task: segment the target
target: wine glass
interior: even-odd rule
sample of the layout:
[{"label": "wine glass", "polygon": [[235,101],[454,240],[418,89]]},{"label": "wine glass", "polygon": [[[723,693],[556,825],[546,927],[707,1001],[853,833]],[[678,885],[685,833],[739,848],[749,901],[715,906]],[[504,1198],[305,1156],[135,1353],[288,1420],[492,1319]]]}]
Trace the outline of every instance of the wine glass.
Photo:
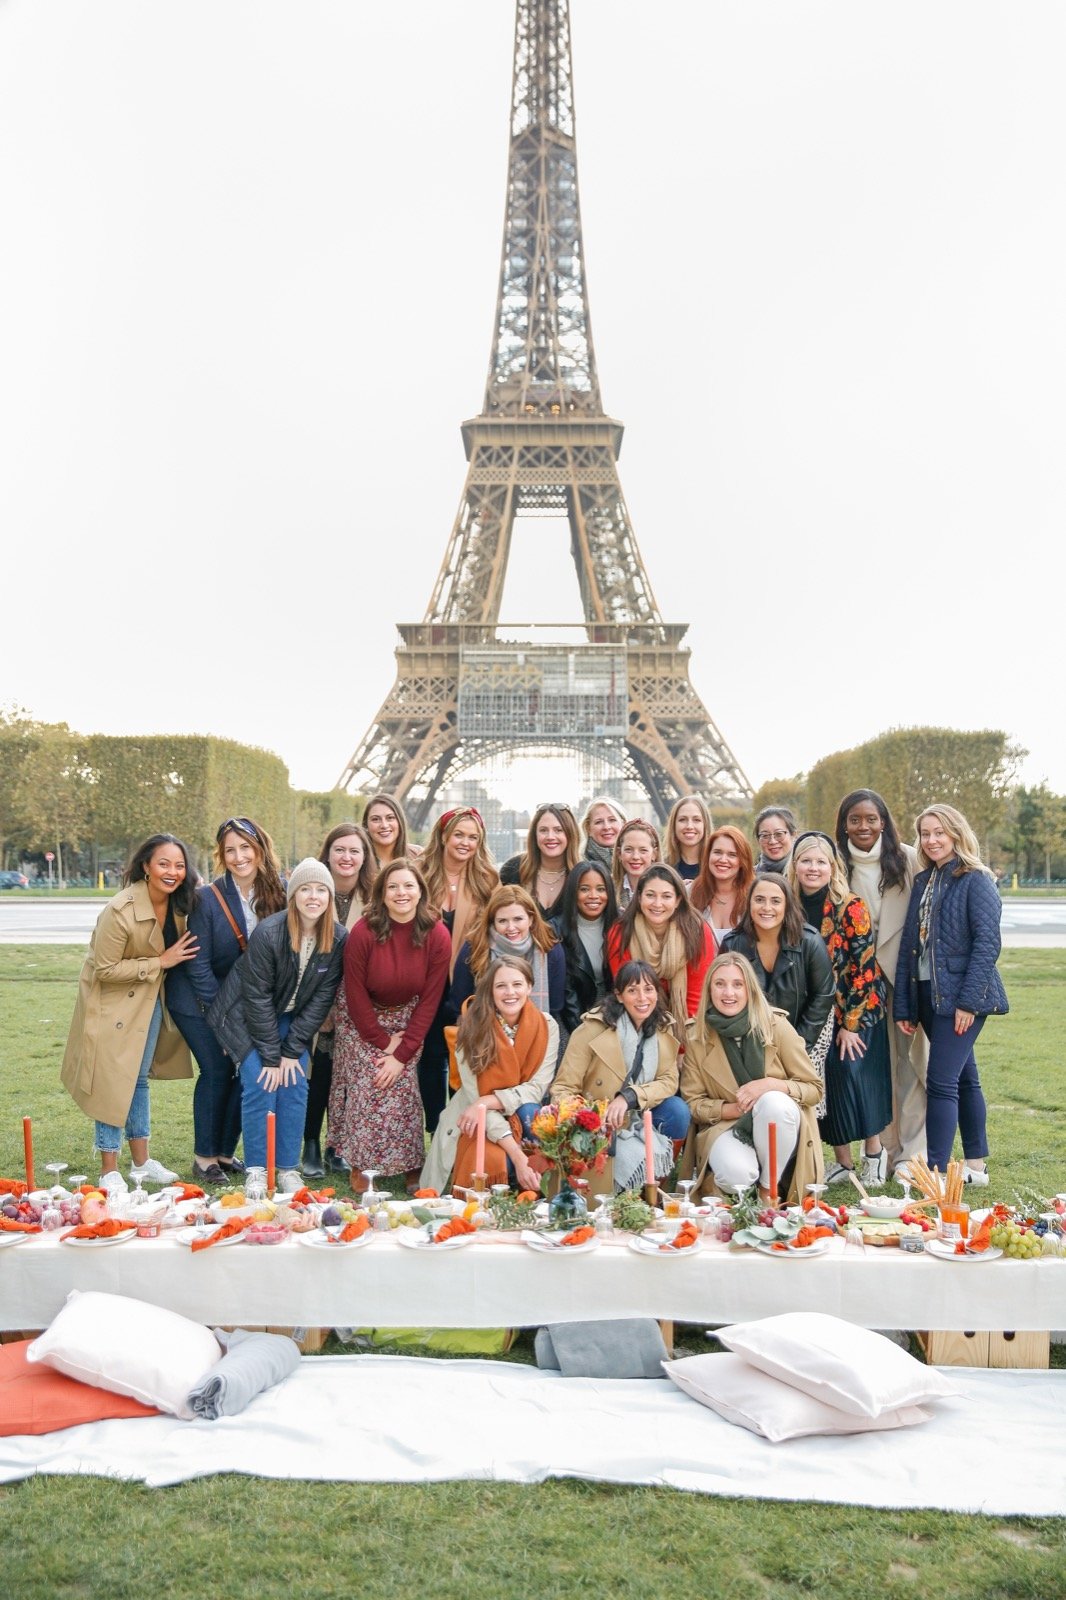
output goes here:
[{"label": "wine glass", "polygon": [[80,1173],[78,1174],[72,1174],[67,1181],[71,1192],[76,1193],[81,1186],[87,1183],[88,1179],[87,1174]]},{"label": "wine glass", "polygon": [[691,1199],[691,1191],[695,1185],[696,1180],[692,1178],[682,1178],[677,1180],[677,1186],[682,1192],[679,1215],[689,1219],[695,1215],[695,1208]]},{"label": "wine glass", "polygon": [[60,1180],[62,1174],[68,1170],[68,1163],[61,1161],[52,1161],[44,1165],[44,1170],[53,1175],[53,1189],[62,1187]]},{"label": "wine glass", "polygon": [[379,1197],[378,1193],[374,1188],[374,1179],[381,1174],[381,1169],[367,1168],[362,1170],[362,1174],[367,1181],[367,1187],[362,1198],[368,1210],[372,1209],[377,1202]]},{"label": "wine glass", "polygon": [[592,1222],[597,1236],[602,1240],[612,1238],[614,1233],[614,1228],[611,1210],[613,1197],[610,1192],[604,1191],[598,1198],[597,1208],[593,1216]]},{"label": "wine glass", "polygon": [[805,1186],[808,1193],[810,1193],[814,1201],[814,1211],[821,1211],[821,1196],[828,1186],[823,1182],[821,1183],[809,1183]]}]

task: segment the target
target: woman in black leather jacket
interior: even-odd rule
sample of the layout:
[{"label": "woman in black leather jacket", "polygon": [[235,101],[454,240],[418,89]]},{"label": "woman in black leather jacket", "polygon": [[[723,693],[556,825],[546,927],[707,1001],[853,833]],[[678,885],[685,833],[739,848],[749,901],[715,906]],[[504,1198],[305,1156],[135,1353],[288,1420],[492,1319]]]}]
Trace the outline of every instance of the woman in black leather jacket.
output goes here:
[{"label": "woman in black leather jacket", "polygon": [[777,874],[758,873],[753,883],[741,922],[722,942],[722,950],[741,953],[750,961],[762,991],[772,1007],[784,1010],[790,1023],[802,1037],[809,1056],[820,1066],[828,1046],[835,989],[833,972],[821,934],[804,923],[799,903],[787,880]]},{"label": "woman in black leather jacket", "polygon": [[310,857],[297,866],[287,881],[287,910],[267,917],[253,929],[246,951],[232,967],[207,1016],[223,1048],[239,1066],[242,1088],[242,1118],[247,1165],[266,1166],[266,1118],[269,1111],[275,1112],[277,1181],[280,1189],[297,1190],[303,1183],[299,1165],[307,1098],[309,1053],[315,1034],[328,1015],[341,980],[346,929],[334,919],[334,885],[328,866]]}]

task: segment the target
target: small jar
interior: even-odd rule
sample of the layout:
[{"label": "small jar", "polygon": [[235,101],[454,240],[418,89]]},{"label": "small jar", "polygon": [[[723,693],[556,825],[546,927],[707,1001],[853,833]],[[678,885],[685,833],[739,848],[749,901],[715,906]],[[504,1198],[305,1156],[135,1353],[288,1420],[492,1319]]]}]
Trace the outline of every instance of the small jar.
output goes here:
[{"label": "small jar", "polygon": [[945,1201],[939,1208],[939,1223],[936,1236],[944,1243],[953,1245],[968,1238],[970,1205],[965,1202],[950,1203]]}]

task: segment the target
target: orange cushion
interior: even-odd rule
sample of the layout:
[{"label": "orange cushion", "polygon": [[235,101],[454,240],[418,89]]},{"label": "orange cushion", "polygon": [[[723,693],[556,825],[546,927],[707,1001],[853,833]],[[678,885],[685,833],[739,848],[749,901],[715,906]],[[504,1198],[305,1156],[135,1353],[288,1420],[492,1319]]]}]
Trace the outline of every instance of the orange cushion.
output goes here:
[{"label": "orange cushion", "polygon": [[107,1391],[70,1378],[42,1363],[27,1363],[26,1352],[33,1340],[23,1340],[0,1346],[0,1436],[45,1434],[83,1423],[116,1418],[158,1416],[159,1411],[132,1398]]}]

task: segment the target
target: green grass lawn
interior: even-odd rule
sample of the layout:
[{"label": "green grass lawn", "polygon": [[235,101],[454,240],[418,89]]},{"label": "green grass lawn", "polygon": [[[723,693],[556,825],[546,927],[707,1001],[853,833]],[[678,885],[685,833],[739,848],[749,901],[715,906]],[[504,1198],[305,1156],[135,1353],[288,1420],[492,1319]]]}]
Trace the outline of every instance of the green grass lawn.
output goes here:
[{"label": "green grass lawn", "polygon": [[[603,1591],[624,1600],[697,1595],[740,1600],[810,1596],[846,1600],[868,1591],[883,1600],[934,1594],[945,1600],[1063,1600],[1066,1519],[999,1519],[713,1499],[668,1491],[555,1481],[534,1488],[497,1484],[444,1484],[417,1487],[269,1482],[214,1477],[161,1492],[94,1479],[42,1478],[0,1489],[0,1564],[4,1594],[19,1600],[105,1595],[110,1600],[165,1593],[178,1597],[224,1588],[228,1600],[263,1595],[465,1600],[473,1587],[500,1600],[545,1600]],[[1000,961],[1012,1014],[986,1024],[978,1052],[989,1108],[992,1184],[981,1199],[1066,1190],[1066,1082],[1060,1069],[1066,951],[1010,950]],[[58,1075],[82,952],[57,946],[0,947],[0,1175],[19,1175],[22,1159],[21,1118],[34,1117],[38,1165],[56,1158],[93,1173],[92,1128],[59,1086]],[[185,1173],[191,1160],[191,1082],[153,1087],[153,1154]],[[321,1448],[341,1460],[346,1441],[331,1438]],[[531,1359],[526,1336],[515,1346],[515,1359]]]}]

